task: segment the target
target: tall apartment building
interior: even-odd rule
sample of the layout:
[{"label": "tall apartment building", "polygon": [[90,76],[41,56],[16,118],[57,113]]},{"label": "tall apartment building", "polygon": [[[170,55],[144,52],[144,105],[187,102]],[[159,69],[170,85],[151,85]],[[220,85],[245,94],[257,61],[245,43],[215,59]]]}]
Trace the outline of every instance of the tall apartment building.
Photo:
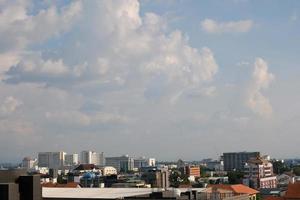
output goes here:
[{"label": "tall apartment building", "polygon": [[156,166],[156,159],[154,158],[149,158],[148,161],[148,166]]},{"label": "tall apartment building", "polygon": [[81,164],[96,164],[97,162],[97,153],[93,151],[83,151],[81,152],[81,156],[80,160]]},{"label": "tall apartment building", "polygon": [[65,165],[70,166],[77,165],[79,162],[78,158],[78,154],[66,154],[65,157]]},{"label": "tall apartment building", "polygon": [[26,169],[30,169],[34,167],[36,163],[37,160],[35,159],[33,159],[29,157],[25,157],[22,161],[22,167]]},{"label": "tall apartment building", "polygon": [[128,156],[129,155],[123,155],[125,156],[115,157],[106,157],[106,166],[111,166],[117,169],[118,172],[127,172],[133,170],[134,166],[134,159]]},{"label": "tall apartment building", "polygon": [[134,168],[138,168],[139,169],[143,167],[147,167],[148,165],[147,159],[145,157],[141,157],[139,158],[135,158],[134,161]]},{"label": "tall apartment building", "polygon": [[277,186],[277,179],[275,175],[273,173],[273,166],[271,162],[260,157],[256,157],[258,158],[252,158],[245,164],[244,169],[244,177],[243,182],[244,184],[256,189],[265,188],[276,188]]},{"label": "tall apartment building", "polygon": [[224,165],[224,170],[227,171],[233,171],[235,170],[242,171],[246,162],[251,158],[255,158],[259,156],[260,156],[260,152],[233,152],[229,153],[223,153]]},{"label": "tall apartment building", "polygon": [[105,166],[105,159],[104,152],[102,152],[98,154],[99,160],[99,161],[98,165],[103,166]]},{"label": "tall apartment building", "polygon": [[65,161],[65,157],[66,153],[61,151],[62,152],[39,152],[38,155],[38,166],[41,167],[46,167],[54,169],[61,169],[64,165]]},{"label": "tall apartment building", "polygon": [[91,164],[104,166],[105,162],[104,154],[103,152],[99,153],[92,151],[82,151],[81,154],[81,158],[80,160],[82,164]]}]

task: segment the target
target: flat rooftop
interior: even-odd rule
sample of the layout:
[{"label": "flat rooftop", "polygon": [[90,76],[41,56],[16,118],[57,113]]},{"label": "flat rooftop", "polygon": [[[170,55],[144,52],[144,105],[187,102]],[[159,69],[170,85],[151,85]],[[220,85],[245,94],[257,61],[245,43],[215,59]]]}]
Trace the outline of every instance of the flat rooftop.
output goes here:
[{"label": "flat rooftop", "polygon": [[[43,187],[42,190],[42,194],[43,198],[65,198],[76,199],[76,198],[80,199],[84,198],[89,199],[121,199],[125,197],[131,197],[143,195],[148,195],[152,193],[152,192],[156,192],[165,191],[164,189],[160,188],[51,188]],[[188,191],[191,190],[196,190],[199,192],[205,189],[203,188],[179,188],[177,189],[171,188],[166,189],[169,191],[176,190],[182,192]]]},{"label": "flat rooftop", "polygon": [[43,199],[44,198],[80,198],[101,199],[118,199],[126,197],[131,197],[135,196],[151,194],[153,192],[157,191],[161,191],[160,189],[148,188],[49,188],[43,187],[42,192]]}]

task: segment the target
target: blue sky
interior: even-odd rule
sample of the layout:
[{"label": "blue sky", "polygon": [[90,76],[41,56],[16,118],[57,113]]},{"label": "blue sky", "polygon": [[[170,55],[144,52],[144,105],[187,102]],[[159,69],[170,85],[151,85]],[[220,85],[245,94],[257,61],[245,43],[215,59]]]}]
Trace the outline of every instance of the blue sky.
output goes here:
[{"label": "blue sky", "polygon": [[231,151],[257,150],[276,158],[299,157],[297,150],[300,139],[298,134],[300,118],[299,70],[300,34],[300,1],[251,1],[245,0],[207,1],[133,1],[33,1],[0,1],[0,153],[0,161],[17,161],[26,156],[36,156],[36,152],[62,150],[70,153],[88,149],[111,155],[129,154],[133,156],[150,156],[158,159],[175,160],[179,159],[194,160],[210,157],[217,158],[222,152]]}]

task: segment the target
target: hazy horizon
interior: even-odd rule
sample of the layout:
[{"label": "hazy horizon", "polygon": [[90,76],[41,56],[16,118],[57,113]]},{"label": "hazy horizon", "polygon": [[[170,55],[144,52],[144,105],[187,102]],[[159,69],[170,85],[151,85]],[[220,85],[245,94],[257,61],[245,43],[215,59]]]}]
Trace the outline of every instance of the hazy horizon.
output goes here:
[{"label": "hazy horizon", "polygon": [[300,100],[299,86],[300,62],[300,1],[259,0],[197,1],[188,0],[144,1],[129,0],[119,1],[41,1],[1,0],[0,8],[0,162],[15,161],[28,155],[32,156],[41,151],[65,151],[70,153],[85,150],[92,150],[115,156],[125,154],[136,156],[154,157],[158,160],[194,160],[206,158],[216,158],[224,152],[241,151],[258,151],[276,158],[299,158]]}]

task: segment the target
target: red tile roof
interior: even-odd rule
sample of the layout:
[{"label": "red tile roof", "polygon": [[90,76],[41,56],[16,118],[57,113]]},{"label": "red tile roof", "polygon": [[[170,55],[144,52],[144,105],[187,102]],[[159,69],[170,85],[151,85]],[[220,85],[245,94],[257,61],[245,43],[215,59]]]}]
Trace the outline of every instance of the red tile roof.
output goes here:
[{"label": "red tile roof", "polygon": [[297,182],[293,184],[289,184],[285,195],[285,198],[300,199],[300,182]]},{"label": "red tile roof", "polygon": [[70,182],[66,184],[62,184],[47,182],[49,183],[44,183],[43,182],[42,187],[51,187],[66,188],[75,188],[80,187],[79,183],[71,182]]},{"label": "red tile roof", "polygon": [[284,198],[282,197],[272,196],[268,196],[262,199],[265,200],[284,200]]}]

